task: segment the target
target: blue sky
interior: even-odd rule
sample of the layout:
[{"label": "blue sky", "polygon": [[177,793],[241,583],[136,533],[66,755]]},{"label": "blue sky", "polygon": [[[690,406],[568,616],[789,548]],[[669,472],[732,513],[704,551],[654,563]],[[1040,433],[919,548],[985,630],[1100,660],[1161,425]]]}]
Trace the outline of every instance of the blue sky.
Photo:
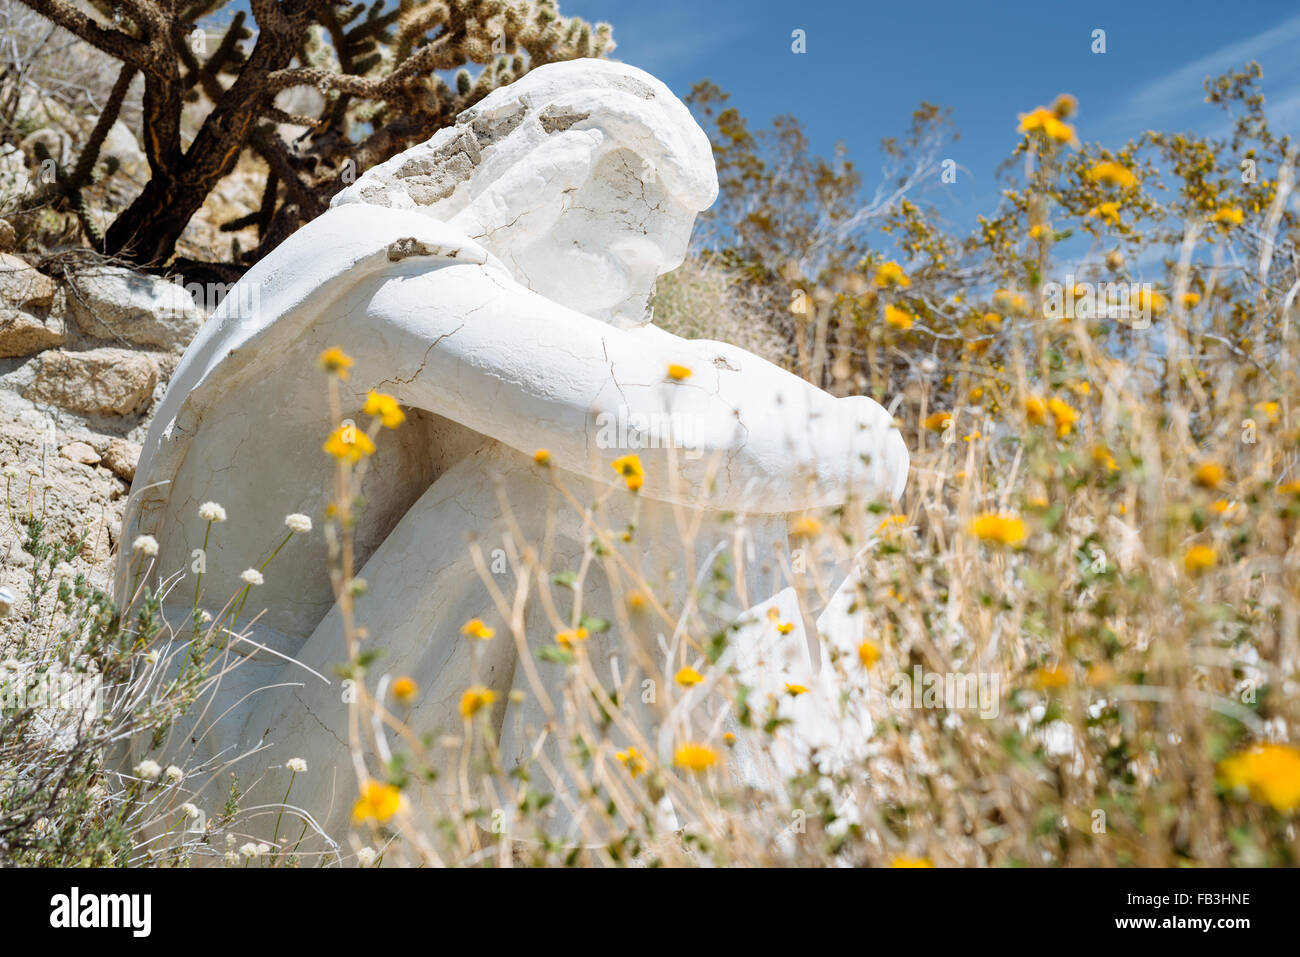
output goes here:
[{"label": "blue sky", "polygon": [[[612,22],[619,47],[613,56],[654,73],[682,96],[702,77],[714,80],[756,127],[782,112],[801,118],[817,151],[826,154],[842,139],[872,190],[879,175],[878,140],[905,131],[912,109],[923,99],[951,107],[960,139],[950,152],[962,171],[946,196],[927,195],[949,216],[961,222],[996,203],[995,167],[1016,146],[1016,115],[1067,91],[1079,98],[1079,137],[1114,146],[1147,128],[1215,133],[1226,129],[1223,113],[1203,102],[1203,79],[1256,58],[1261,64],[1269,114],[1278,132],[1295,132],[1300,123],[1300,2],[1196,0],[1178,2],[1023,0],[983,3],[930,0],[897,3],[737,0],[560,0],[561,13]],[[791,31],[806,30],[807,53],[791,53]],[[1105,29],[1107,53],[1092,53],[1092,30]]]}]

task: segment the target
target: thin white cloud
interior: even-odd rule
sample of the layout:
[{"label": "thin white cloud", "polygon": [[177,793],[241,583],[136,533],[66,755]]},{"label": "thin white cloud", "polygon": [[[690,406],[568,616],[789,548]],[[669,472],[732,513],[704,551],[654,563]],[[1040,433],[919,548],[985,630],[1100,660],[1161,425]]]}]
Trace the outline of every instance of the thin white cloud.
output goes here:
[{"label": "thin white cloud", "polygon": [[[1300,13],[1250,37],[1227,45],[1200,57],[1137,90],[1118,110],[1107,117],[1101,125],[1108,131],[1129,135],[1135,127],[1169,127],[1173,121],[1193,120],[1200,109],[1203,120],[1196,126],[1203,127],[1211,115],[1203,112],[1203,83],[1206,76],[1220,74],[1243,65],[1250,60],[1259,60],[1264,67],[1264,82],[1269,101],[1280,100],[1281,110],[1268,109],[1274,121],[1283,121],[1295,115],[1296,101],[1300,94],[1300,57],[1295,56],[1300,40]],[[1227,123],[1215,119],[1215,125],[1227,130]]]}]

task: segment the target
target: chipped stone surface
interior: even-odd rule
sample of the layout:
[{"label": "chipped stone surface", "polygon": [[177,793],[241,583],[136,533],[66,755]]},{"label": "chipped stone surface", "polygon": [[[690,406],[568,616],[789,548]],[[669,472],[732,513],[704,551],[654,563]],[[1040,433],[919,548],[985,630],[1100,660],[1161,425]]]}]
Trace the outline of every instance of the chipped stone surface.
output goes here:
[{"label": "chipped stone surface", "polygon": [[[55,435],[9,423],[0,432],[0,491],[7,492],[10,507],[20,516],[29,514],[43,518],[50,539],[69,544],[83,541],[74,570],[88,572],[100,585],[106,584],[108,569],[106,563],[116,542],[126,498],[126,485],[106,471],[75,462],[60,454]],[[0,583],[23,592],[30,577],[30,557],[19,548],[19,536],[9,533],[7,516],[3,518],[6,534],[0,535]]]},{"label": "chipped stone surface", "polygon": [[126,416],[140,409],[151,399],[158,377],[157,366],[148,355],[116,348],[102,348],[83,352],[49,351],[41,355],[34,379],[24,392],[24,397],[34,402],[52,404],[71,411],[89,414]]},{"label": "chipped stone surface", "polygon": [[[359,618],[384,646],[383,668],[411,675],[423,690],[412,719],[421,728],[460,728],[456,704],[472,674],[501,693],[528,689],[511,641],[494,642],[477,662],[458,628],[490,607],[468,543],[502,547],[508,501],[517,532],[547,544],[555,569],[576,569],[592,538],[583,518],[554,493],[556,481],[603,506],[609,528],[638,528],[628,553],[666,602],[680,605],[695,586],[681,569],[706,567],[720,553],[741,570],[755,602],[782,592],[790,516],[857,497],[886,500],[903,490],[909,457],[887,411],[866,397],[835,398],[759,357],[724,343],[681,339],[653,326],[648,310],[656,278],[683,261],[695,216],[718,191],[709,143],[686,109],[661,82],[625,64],[587,60],[542,66],[487,97],[430,141],[374,168],[249,272],[225,302],[240,302],[240,286],[260,290],[260,307],[253,316],[223,304],[186,351],[144,441],[122,539],[150,533],[158,542],[157,575],[188,569],[196,547],[205,554],[202,603],[215,613],[280,539],[287,513],[321,514],[331,498],[333,464],[319,447],[331,424],[317,355],[337,345],[356,361],[338,396],[343,416],[361,422],[367,389],[390,392],[408,412],[402,428],[382,431],[361,492],[367,504],[356,556],[369,590],[358,602]],[[252,639],[298,663],[246,644],[245,665],[226,677],[211,714],[224,716],[199,736],[214,755],[264,750],[233,768],[284,790],[283,760],[302,756],[312,768],[347,769],[345,704],[326,676],[347,653],[328,577],[328,545],[319,531],[291,540],[256,590]],[[545,716],[532,695],[494,716],[507,765],[524,755]],[[334,836],[346,829],[349,807],[322,777],[295,784],[294,796]],[[637,668],[617,629],[591,636],[585,648],[598,673]],[[798,628],[773,666],[782,680],[807,681],[814,653]],[[583,613],[613,619],[619,589],[594,567],[583,599]],[[646,481],[636,496],[626,489],[611,461],[637,453]],[[791,592],[781,612],[833,628],[845,614],[824,618]],[[525,609],[526,632],[549,640],[554,626],[539,602]],[[218,501],[230,516],[208,539],[200,504]],[[166,614],[187,619],[194,592],[183,585]],[[680,515],[688,516],[696,535],[682,543]],[[118,562],[119,587],[130,579],[129,556]],[[549,469],[533,464],[538,447],[550,451]],[[225,796],[214,791],[195,798],[215,807]],[[717,627],[727,628],[737,610],[722,609]],[[544,678],[558,695],[559,669]]]},{"label": "chipped stone surface", "polygon": [[113,438],[108,443],[102,454],[102,464],[115,475],[129,483],[134,479],[141,448],[138,444],[119,438]]},{"label": "chipped stone surface", "polygon": [[66,341],[65,326],[62,318],[56,315],[39,316],[16,309],[0,307],[0,358],[7,358],[27,356],[45,349],[61,346]]},{"label": "chipped stone surface", "polygon": [[55,282],[18,257],[7,253],[0,253],[0,302],[16,308],[34,306],[43,307],[51,305],[56,287]]},{"label": "chipped stone surface", "polygon": [[102,340],[180,353],[190,343],[203,321],[203,315],[189,291],[167,280],[120,267],[103,265],[77,271],[69,276],[67,302],[70,313],[83,332]]},{"label": "chipped stone surface", "polygon": [[76,463],[91,466],[101,463],[101,457],[89,444],[82,442],[72,442],[62,448],[59,453],[65,458]]}]

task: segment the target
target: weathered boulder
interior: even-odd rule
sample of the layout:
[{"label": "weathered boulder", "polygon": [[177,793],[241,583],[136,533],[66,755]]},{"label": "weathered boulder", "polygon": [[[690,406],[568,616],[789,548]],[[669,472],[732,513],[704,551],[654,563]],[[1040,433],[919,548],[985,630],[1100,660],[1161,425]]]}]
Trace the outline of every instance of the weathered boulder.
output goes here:
[{"label": "weathered boulder", "polygon": [[119,438],[114,438],[109,442],[102,455],[102,464],[117,476],[127,482],[133,481],[141,450],[141,445]]},{"label": "weathered boulder", "polygon": [[103,348],[84,352],[48,351],[41,356],[34,380],[22,394],[33,402],[52,404],[73,412],[97,415],[128,415],[146,405],[152,396],[158,377],[157,367],[148,355],[115,348]]},{"label": "weathered boulder", "polygon": [[0,254],[0,301],[13,307],[35,306],[44,307],[52,303],[56,288],[54,281],[38,271],[22,259],[9,254]]},{"label": "weathered boulder", "polygon": [[0,359],[25,356],[62,345],[66,339],[64,323],[61,318],[53,314],[44,318],[20,310],[0,307]]},{"label": "weathered boulder", "polygon": [[94,466],[101,462],[101,457],[90,445],[84,442],[76,441],[66,445],[60,450],[60,454],[66,459],[84,465]]},{"label": "weathered boulder", "polygon": [[182,287],[160,278],[113,266],[95,266],[69,276],[67,298],[69,310],[83,332],[98,338],[179,353],[185,349],[202,324],[204,317],[190,293]]}]

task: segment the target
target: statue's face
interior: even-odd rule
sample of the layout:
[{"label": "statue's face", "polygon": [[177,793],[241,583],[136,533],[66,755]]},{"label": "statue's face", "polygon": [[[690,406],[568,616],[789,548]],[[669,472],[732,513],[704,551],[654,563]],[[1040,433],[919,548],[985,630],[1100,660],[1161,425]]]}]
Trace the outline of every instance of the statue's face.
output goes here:
[{"label": "statue's face", "polygon": [[617,150],[602,155],[583,184],[563,196],[560,211],[547,228],[533,231],[529,240],[511,245],[508,256],[522,281],[539,294],[595,318],[622,323],[648,320],[648,304],[657,276],[680,265],[687,251],[695,213],[673,197],[651,166],[629,150]]}]

